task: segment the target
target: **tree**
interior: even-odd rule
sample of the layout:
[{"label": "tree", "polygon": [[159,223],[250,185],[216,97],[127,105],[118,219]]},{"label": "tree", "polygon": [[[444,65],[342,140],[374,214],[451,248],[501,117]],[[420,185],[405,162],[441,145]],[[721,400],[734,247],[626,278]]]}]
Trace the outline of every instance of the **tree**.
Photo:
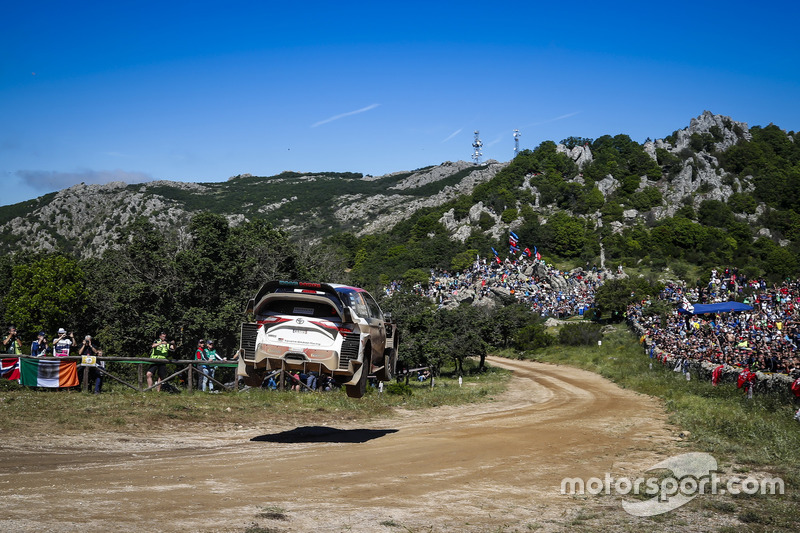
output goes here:
[{"label": "tree", "polygon": [[87,307],[88,292],[86,288],[84,273],[75,259],[61,255],[54,255],[37,260],[31,263],[14,266],[10,287],[4,299],[7,321],[14,324],[23,335],[32,336],[39,330],[54,332],[61,327],[73,329],[83,325],[78,321]]},{"label": "tree", "polygon": [[450,268],[455,271],[464,271],[472,265],[479,253],[477,249],[469,249],[455,255],[451,261]]},{"label": "tree", "polygon": [[527,305],[520,303],[513,303],[495,310],[489,318],[489,321],[492,327],[487,331],[487,338],[491,345],[504,348],[514,345],[516,332],[529,324],[536,322],[540,317]]},{"label": "tree", "polygon": [[786,278],[796,274],[798,266],[797,257],[785,248],[777,246],[768,253],[765,268],[767,274],[780,278]]},{"label": "tree", "polygon": [[600,314],[610,314],[611,320],[620,320],[625,312],[628,304],[634,300],[630,284],[625,280],[613,279],[607,281],[595,291],[595,304],[596,308]]},{"label": "tree", "polygon": [[483,366],[488,349],[488,345],[485,340],[484,331],[488,324],[487,317],[483,309],[467,305],[462,305],[452,310],[443,310],[439,312],[441,329],[449,331],[452,335],[449,340],[448,354],[455,366],[456,373],[463,376],[463,362],[468,357],[480,357],[479,369],[483,371]]},{"label": "tree", "polygon": [[583,249],[585,240],[585,229],[582,221],[572,217],[562,212],[558,212],[551,217],[547,223],[547,227],[551,231],[549,244],[554,252],[559,255],[565,257],[575,257],[579,255]]},{"label": "tree", "polygon": [[727,227],[735,220],[730,207],[721,201],[715,200],[707,199],[703,200],[698,210],[698,219],[700,223],[708,226],[721,227]]},{"label": "tree", "polygon": [[174,262],[176,247],[146,219],[136,221],[121,234],[117,243],[119,247],[107,250],[102,257],[84,261],[88,289],[91,294],[87,315],[87,326],[95,332],[107,355],[136,356],[144,355],[150,343],[161,330],[167,331],[170,338],[178,337],[180,325],[176,298],[183,287]]},{"label": "tree", "polygon": [[430,278],[430,272],[420,268],[413,268],[407,270],[402,276],[402,280],[404,284],[408,287],[412,287],[418,283],[422,285],[427,285]]}]

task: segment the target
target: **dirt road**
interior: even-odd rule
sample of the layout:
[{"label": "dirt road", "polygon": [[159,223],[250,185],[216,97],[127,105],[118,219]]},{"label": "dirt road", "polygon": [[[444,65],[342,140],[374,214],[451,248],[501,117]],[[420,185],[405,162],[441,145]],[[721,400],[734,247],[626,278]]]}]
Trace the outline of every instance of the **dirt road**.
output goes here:
[{"label": "dirt road", "polygon": [[108,434],[59,437],[31,442],[5,436],[1,445],[4,460],[0,472],[0,531],[243,531],[257,524],[266,531],[411,531],[560,530],[576,520],[599,520],[618,525],[629,520],[614,497],[584,499],[559,494],[563,477],[635,476],[677,450],[675,435],[657,401],[619,387],[593,374],[567,367],[490,358],[490,364],[515,370],[508,392],[492,403],[398,413],[394,417],[361,424],[330,422],[330,426],[288,427],[275,423],[223,432],[167,432],[159,435]]}]

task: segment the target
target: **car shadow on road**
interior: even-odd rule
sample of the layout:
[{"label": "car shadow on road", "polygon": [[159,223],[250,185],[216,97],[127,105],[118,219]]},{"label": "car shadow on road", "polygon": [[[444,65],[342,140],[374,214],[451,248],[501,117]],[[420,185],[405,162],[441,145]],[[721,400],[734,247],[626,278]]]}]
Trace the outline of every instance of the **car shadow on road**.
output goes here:
[{"label": "car shadow on road", "polygon": [[321,442],[332,443],[362,443],[399,431],[395,429],[343,429],[321,426],[305,426],[273,434],[260,435],[250,440],[254,442],[299,443]]}]

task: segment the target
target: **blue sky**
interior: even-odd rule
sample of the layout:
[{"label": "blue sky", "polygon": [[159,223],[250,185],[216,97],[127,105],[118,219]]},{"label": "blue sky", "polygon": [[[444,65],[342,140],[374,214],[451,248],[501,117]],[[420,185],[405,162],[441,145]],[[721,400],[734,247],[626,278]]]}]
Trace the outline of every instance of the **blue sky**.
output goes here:
[{"label": "blue sky", "polygon": [[248,2],[41,2],[35,0],[6,5],[0,23],[0,175],[4,179],[0,205],[12,204],[82,182],[170,180],[223,181],[236,174],[272,175],[285,171],[346,171],[377,175],[470,158],[473,130],[480,130],[485,159],[508,160],[513,156],[513,129],[521,130],[520,147],[533,148],[542,141],[625,133],[637,141],[666,136],[706,110],[754,125],[776,124],[787,130],[800,130],[800,49],[796,41],[799,5],[795,2],[576,2],[572,3],[506,2]]}]

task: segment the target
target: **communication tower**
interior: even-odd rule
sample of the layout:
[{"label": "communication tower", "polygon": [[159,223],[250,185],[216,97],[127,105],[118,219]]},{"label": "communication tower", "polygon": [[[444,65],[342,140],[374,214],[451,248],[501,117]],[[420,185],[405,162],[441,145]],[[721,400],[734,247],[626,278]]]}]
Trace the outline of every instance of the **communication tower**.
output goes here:
[{"label": "communication tower", "polygon": [[476,165],[480,164],[481,156],[482,158],[482,153],[481,149],[483,144],[479,137],[479,131],[475,129],[474,134],[474,140],[472,145],[474,150],[473,149],[472,159]]},{"label": "communication tower", "polygon": [[519,151],[519,138],[521,134],[520,133],[518,129],[514,129],[516,130],[513,130],[513,135],[515,143],[514,152],[514,156],[518,155]]}]

